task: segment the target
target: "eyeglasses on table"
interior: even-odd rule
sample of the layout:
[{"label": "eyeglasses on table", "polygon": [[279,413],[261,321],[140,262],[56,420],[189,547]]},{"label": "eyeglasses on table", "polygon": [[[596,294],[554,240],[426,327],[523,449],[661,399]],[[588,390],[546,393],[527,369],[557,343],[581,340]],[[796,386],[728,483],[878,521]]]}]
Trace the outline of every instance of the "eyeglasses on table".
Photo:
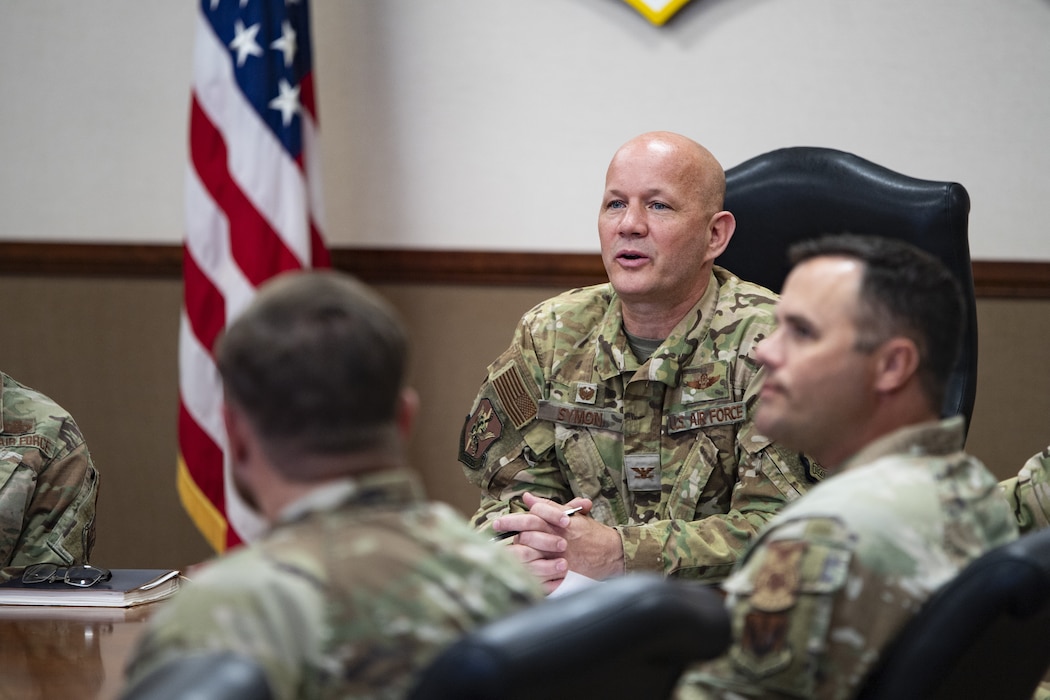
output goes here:
[{"label": "eyeglasses on table", "polygon": [[68,567],[60,567],[51,563],[40,563],[28,566],[24,569],[21,579],[23,584],[35,584],[57,582],[62,582],[75,587],[87,588],[103,581],[108,581],[111,577],[111,572],[105,568],[88,565],[80,565]]}]

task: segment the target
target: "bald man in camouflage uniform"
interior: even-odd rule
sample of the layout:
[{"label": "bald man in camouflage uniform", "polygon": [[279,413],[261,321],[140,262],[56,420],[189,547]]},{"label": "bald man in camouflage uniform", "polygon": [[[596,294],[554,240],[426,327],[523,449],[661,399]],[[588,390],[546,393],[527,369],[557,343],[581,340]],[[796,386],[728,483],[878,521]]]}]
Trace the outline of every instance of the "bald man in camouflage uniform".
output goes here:
[{"label": "bald man in camouflage uniform", "polygon": [[24,385],[4,373],[0,372],[0,544],[0,579],[6,580],[28,564],[44,562],[65,566],[87,562],[95,540],[95,513],[98,484],[98,476],[81,432],[71,416],[47,396]]},{"label": "bald man in camouflage uniform", "polygon": [[129,666],[129,687],[148,682],[151,674],[203,651],[233,651],[261,666],[274,698],[403,698],[418,671],[442,648],[473,627],[542,598],[542,589],[518,561],[477,533],[447,505],[422,501],[416,481],[406,469],[403,451],[418,401],[414,392],[403,385],[407,353],[404,331],[387,304],[356,280],[332,271],[284,275],[264,286],[245,313],[228,330],[216,353],[225,388],[225,415],[233,477],[243,495],[273,526],[261,540],[209,565],[155,615]]},{"label": "bald man in camouflage uniform", "polygon": [[[713,263],[734,234],[733,214],[722,210],[726,176],[709,151],[681,135],[657,132],[636,137],[618,150],[609,167],[598,229],[609,283],[567,292],[535,307],[522,318],[509,349],[492,364],[462,430],[459,455],[467,478],[483,492],[474,524],[485,531],[519,531],[509,546],[552,591],[569,569],[596,578],[644,570],[714,582],[722,580],[760,527],[787,502],[800,496],[817,477],[818,469],[756,434],[751,420],[761,376],[753,355],[756,343],[772,330],[773,292],[742,281]],[[561,511],[576,505],[584,512],[569,519]]]},{"label": "bald man in camouflage uniform", "polygon": [[961,297],[953,277],[936,259],[888,239],[841,236],[794,247],[795,264],[777,306],[778,330],[759,346],[758,357],[767,373],[755,422],[759,431],[814,456],[828,470],[829,477],[774,518],[724,585],[732,617],[733,642],[727,655],[688,674],[679,692],[682,700],[760,698],[853,698],[886,647],[931,594],[980,554],[1017,538],[1017,526],[995,479],[979,460],[963,452],[964,417],[938,418],[964,317]]}]

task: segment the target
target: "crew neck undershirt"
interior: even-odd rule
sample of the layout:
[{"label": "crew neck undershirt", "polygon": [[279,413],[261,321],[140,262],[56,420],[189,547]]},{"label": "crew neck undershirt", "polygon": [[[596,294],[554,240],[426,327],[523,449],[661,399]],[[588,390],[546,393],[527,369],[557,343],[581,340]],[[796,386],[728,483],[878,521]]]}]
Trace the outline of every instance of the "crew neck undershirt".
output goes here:
[{"label": "crew neck undershirt", "polygon": [[664,341],[664,339],[654,339],[644,338],[633,335],[625,330],[629,346],[639,362],[643,363],[647,361],[656,350]]}]

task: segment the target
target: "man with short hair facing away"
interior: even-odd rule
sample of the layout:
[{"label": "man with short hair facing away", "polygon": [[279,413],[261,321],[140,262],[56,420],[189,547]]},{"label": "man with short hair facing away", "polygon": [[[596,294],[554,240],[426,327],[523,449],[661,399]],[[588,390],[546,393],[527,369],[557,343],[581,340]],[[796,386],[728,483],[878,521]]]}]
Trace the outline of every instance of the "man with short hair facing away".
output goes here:
[{"label": "man with short hair facing away", "polygon": [[472,628],[542,598],[542,589],[518,561],[477,533],[447,505],[424,502],[405,462],[405,447],[419,399],[405,383],[408,339],[389,304],[353,277],[330,271],[289,273],[268,282],[220,340],[216,356],[225,391],[224,415],[233,477],[241,494],[272,526],[261,539],[211,563],[155,615],[128,668],[131,686],[155,670],[203,652],[233,651],[261,666],[274,698],[323,697],[402,698],[420,669],[442,648]]},{"label": "man with short hair facing away", "polygon": [[724,585],[732,615],[733,643],[727,655],[688,675],[681,689],[682,698],[853,698],[889,643],[929,596],[977,556],[1017,537],[1017,526],[995,479],[978,460],[963,452],[964,418],[939,419],[939,410],[958,347],[963,321],[962,299],[954,278],[936,259],[908,245],[882,238],[841,235],[799,244],[791,250],[794,264],[776,309],[777,330],[759,345],[758,357],[767,372],[755,420],[761,434],[813,456],[827,469],[828,478],[773,519]]}]

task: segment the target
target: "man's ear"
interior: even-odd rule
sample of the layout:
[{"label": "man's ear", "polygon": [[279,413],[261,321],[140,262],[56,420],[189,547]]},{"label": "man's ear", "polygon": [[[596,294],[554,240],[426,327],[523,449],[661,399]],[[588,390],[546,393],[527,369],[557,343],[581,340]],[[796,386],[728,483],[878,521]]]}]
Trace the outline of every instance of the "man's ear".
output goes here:
[{"label": "man's ear", "polygon": [[730,241],[735,231],[736,223],[734,215],[728,211],[720,211],[713,216],[709,224],[710,239],[707,260],[714,260],[723,253]]},{"label": "man's ear", "polygon": [[403,440],[408,440],[414,428],[417,414],[419,409],[420,399],[416,390],[410,387],[406,387],[401,390],[398,400],[397,415],[396,417],[398,430]]},{"label": "man's ear", "polygon": [[877,348],[875,387],[877,391],[888,392],[896,391],[907,384],[918,371],[920,360],[919,351],[914,341],[905,337],[892,337]]},{"label": "man's ear", "polygon": [[242,464],[247,458],[249,449],[246,420],[245,416],[235,407],[224,401],[222,408],[222,412],[227,440],[227,448],[232,464]]}]

